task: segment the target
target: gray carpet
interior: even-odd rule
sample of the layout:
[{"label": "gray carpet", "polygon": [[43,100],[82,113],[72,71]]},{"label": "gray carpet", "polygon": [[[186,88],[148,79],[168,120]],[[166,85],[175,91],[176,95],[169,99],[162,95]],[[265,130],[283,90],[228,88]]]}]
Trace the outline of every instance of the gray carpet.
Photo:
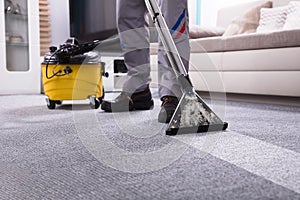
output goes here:
[{"label": "gray carpet", "polygon": [[[221,133],[199,134],[191,134],[183,136],[169,137],[164,135],[165,125],[157,123],[157,114],[159,110],[159,102],[157,97],[154,110],[147,111],[113,114],[91,109],[83,103],[73,105],[64,104],[55,110],[47,110],[43,95],[22,95],[20,96],[0,96],[0,199],[185,199],[300,199],[300,184],[298,178],[300,174],[300,147],[299,143],[300,121],[300,108],[295,107],[235,102],[228,101],[226,108],[226,120],[230,125],[228,131]],[[265,165],[265,159],[258,157],[245,159],[239,155],[239,151],[245,155],[265,155],[273,161],[270,168]],[[232,146],[238,152],[232,153],[231,142],[227,143],[222,137],[232,137]],[[205,138],[205,143],[199,148],[195,142],[199,142]],[[289,165],[283,169],[275,170],[286,163]],[[252,144],[262,148],[258,150],[247,144]],[[245,145],[238,148],[239,141]],[[227,146],[222,149],[222,144]]]}]

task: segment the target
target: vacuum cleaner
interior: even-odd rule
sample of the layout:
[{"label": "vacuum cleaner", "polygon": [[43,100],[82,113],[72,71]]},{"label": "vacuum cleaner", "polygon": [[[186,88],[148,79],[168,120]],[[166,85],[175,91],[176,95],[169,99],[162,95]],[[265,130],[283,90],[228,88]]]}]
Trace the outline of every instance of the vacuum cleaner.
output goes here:
[{"label": "vacuum cleaner", "polygon": [[44,91],[46,96],[47,107],[50,109],[55,109],[56,105],[61,105],[63,100],[80,100],[89,99],[90,105],[93,109],[98,109],[104,96],[104,88],[102,84],[102,76],[108,77],[108,73],[105,72],[104,63],[99,61],[99,57],[97,53],[86,55],[85,53],[92,51],[96,46],[100,44],[100,41],[95,41],[81,44],[74,38],[70,38],[58,48],[54,46],[50,47],[50,51],[45,54],[43,63],[42,64],[42,72]]},{"label": "vacuum cleaner", "polygon": [[181,86],[181,89],[183,94],[175,111],[170,121],[166,130],[166,135],[172,135],[188,133],[195,133],[213,131],[222,131],[227,129],[228,123],[222,121],[203,100],[196,92],[192,85],[192,83],[186,70],[183,63],[173,39],[160,9],[156,1],[157,0],[144,0],[150,15],[157,30],[162,43],[165,49],[168,58],[172,68]]}]

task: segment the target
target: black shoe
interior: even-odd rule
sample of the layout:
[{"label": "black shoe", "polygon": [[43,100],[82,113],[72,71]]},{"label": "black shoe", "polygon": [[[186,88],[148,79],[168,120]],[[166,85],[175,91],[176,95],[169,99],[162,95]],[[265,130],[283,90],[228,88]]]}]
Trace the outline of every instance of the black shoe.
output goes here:
[{"label": "black shoe", "polygon": [[133,93],[130,97],[130,94],[123,92],[117,97],[113,100],[109,101],[103,101],[101,105],[101,109],[107,112],[120,112],[138,110],[148,110],[152,108],[154,104],[151,93],[149,89],[146,89],[145,91]]},{"label": "black shoe", "polygon": [[178,97],[170,96],[165,96],[161,98],[162,102],[161,109],[158,116],[158,121],[161,123],[169,123],[176,109],[179,102],[177,98]]}]

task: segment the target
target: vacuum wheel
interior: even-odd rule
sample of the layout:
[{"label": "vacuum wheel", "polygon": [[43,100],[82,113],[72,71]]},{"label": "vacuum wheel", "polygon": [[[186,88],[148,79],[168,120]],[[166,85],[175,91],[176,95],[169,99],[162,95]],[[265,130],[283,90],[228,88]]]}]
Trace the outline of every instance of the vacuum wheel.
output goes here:
[{"label": "vacuum wheel", "polygon": [[100,101],[100,99],[93,96],[90,96],[89,99],[90,103],[90,107],[93,109],[98,109],[99,108],[102,101],[102,98]]},{"label": "vacuum wheel", "polygon": [[104,87],[102,87],[102,93],[103,95],[101,97],[97,98],[93,96],[89,96],[90,103],[90,107],[93,109],[98,109],[100,106],[104,98],[105,93],[104,92]]},{"label": "vacuum wheel", "polygon": [[48,109],[52,109],[51,110],[55,109],[56,105],[56,101],[51,100],[48,98],[46,98],[47,105]]},{"label": "vacuum wheel", "polygon": [[46,100],[48,109],[55,109],[56,107],[56,105],[61,105],[62,103],[62,101],[60,100],[50,100],[47,96]]}]

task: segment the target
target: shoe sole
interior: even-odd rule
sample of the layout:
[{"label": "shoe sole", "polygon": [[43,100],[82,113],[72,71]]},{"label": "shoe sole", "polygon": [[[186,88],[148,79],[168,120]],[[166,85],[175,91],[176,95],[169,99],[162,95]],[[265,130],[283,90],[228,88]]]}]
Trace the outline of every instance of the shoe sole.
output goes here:
[{"label": "shoe sole", "polygon": [[102,104],[100,108],[106,112],[124,112],[128,111],[143,110],[149,110],[153,109],[154,105],[154,101],[152,100],[146,104],[144,103],[146,102],[136,102],[132,105],[120,107],[118,108],[116,107],[112,110],[110,105],[108,104]]}]

